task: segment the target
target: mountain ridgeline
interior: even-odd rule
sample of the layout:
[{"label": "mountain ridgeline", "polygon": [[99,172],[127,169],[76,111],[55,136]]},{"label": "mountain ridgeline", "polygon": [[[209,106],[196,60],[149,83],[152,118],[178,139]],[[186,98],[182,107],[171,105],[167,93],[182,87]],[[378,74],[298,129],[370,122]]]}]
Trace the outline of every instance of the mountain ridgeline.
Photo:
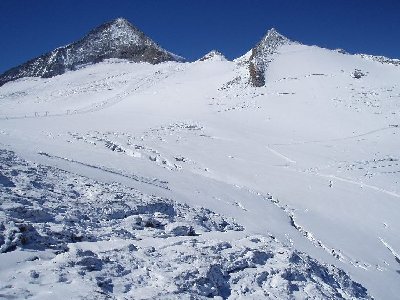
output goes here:
[{"label": "mountain ridgeline", "polygon": [[[54,50],[11,69],[0,75],[0,86],[10,81],[25,77],[37,77],[48,78],[63,74],[68,71],[72,71],[78,69],[83,66],[97,63],[109,58],[125,59],[134,62],[144,62],[155,64],[167,61],[172,61],[183,62],[185,59],[164,49],[125,19],[120,18],[106,23],[92,30],[82,39],[68,45],[58,48]],[[265,85],[265,78],[264,74],[273,54],[276,53],[278,47],[284,44],[292,43],[289,39],[278,33],[275,29],[271,29],[267,33],[255,47],[250,50],[251,54],[249,58],[245,60],[249,73],[249,84],[256,87]],[[209,53],[200,59],[200,61],[209,60],[227,60],[220,52],[214,50]]]},{"label": "mountain ridgeline", "polygon": [[125,59],[134,62],[147,62],[153,64],[160,63],[166,61],[183,61],[184,59],[163,49],[125,19],[120,18],[104,24],[92,30],[82,39],[66,46],[58,48],[52,51],[11,69],[0,76],[0,87],[7,82],[24,77],[36,77],[49,78],[78,68],[83,65],[92,64],[111,58]]},{"label": "mountain ridgeline", "polygon": [[[37,77],[48,78],[81,68],[86,65],[94,64],[110,58],[124,59],[134,62],[144,62],[156,64],[168,61],[184,62],[185,59],[164,49],[125,19],[119,18],[99,26],[91,31],[82,39],[68,45],[58,48],[11,69],[0,75],[0,86],[10,81],[25,77]],[[265,73],[274,56],[279,50],[279,46],[297,43],[282,35],[272,28],[266,34],[252,49],[239,59],[246,66],[248,73],[248,84],[254,87],[260,87],[265,85]],[[392,64],[400,67],[400,60],[379,56],[360,54],[362,58],[379,62],[383,64]],[[202,61],[207,60],[227,60],[220,52],[214,50],[198,60]],[[347,54],[343,50],[339,53]]]},{"label": "mountain ridgeline", "polygon": [[267,33],[257,45],[251,50],[251,54],[250,58],[248,62],[248,66],[250,78],[250,83],[256,87],[260,87],[265,85],[265,71],[271,61],[271,56],[277,51],[278,47],[285,44],[294,43],[279,33],[273,28],[267,32]]}]

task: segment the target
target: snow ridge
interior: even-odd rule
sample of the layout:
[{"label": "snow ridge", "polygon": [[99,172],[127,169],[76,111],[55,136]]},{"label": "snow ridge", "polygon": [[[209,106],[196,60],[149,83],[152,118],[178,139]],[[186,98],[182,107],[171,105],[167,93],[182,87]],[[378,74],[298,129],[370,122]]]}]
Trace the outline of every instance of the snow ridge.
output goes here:
[{"label": "snow ridge", "polygon": [[212,50],[201,58],[200,57],[199,61],[225,61],[227,60],[225,56],[220,52],[216,50]]},{"label": "snow ridge", "polygon": [[370,60],[382,63],[383,64],[391,64],[395,66],[400,66],[400,59],[396,59],[390,58],[383,56],[377,56],[365,54],[359,54],[357,55],[361,57],[364,59]]},{"label": "snow ridge", "polygon": [[275,28],[271,28],[266,34],[258,44],[251,50],[251,54],[249,60],[249,64],[248,68],[250,75],[250,81],[251,85],[258,87],[265,85],[265,71],[272,59],[272,55],[276,53],[278,48],[283,45],[292,43],[292,41],[287,38],[279,33]]}]

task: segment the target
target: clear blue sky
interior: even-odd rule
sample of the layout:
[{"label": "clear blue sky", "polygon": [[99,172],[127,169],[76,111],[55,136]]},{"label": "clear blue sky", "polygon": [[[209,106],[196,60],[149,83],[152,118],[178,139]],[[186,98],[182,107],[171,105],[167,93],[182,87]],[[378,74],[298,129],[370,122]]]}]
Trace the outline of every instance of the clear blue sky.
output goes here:
[{"label": "clear blue sky", "polygon": [[288,37],[306,44],[312,44],[330,48],[343,48],[353,53],[359,52],[400,58],[400,0],[221,0],[63,0],[0,0],[0,73],[29,59],[76,40],[98,25],[118,17],[123,17],[127,19],[166,49],[189,59],[196,59],[212,49],[218,49],[229,58],[234,58],[243,54],[259,40],[269,28],[274,27]]}]

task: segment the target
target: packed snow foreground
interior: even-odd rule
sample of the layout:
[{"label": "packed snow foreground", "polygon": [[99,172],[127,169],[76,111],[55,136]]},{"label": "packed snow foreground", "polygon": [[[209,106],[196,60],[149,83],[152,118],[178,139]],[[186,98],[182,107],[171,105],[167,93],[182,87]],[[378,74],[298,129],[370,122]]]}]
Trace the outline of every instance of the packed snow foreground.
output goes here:
[{"label": "packed snow foreground", "polygon": [[[181,58],[164,50],[123,20],[119,19],[91,32],[100,44],[102,39],[117,38],[117,45],[103,51],[113,56],[127,37],[132,42],[123,44],[127,56],[95,58],[67,56],[93,42],[86,38],[7,72],[1,77],[0,101],[0,298],[14,299],[397,299],[400,294],[400,153],[400,68],[396,60],[362,55],[354,55],[293,42],[272,29],[248,54],[229,62],[219,51],[213,51],[197,61],[183,63]],[[62,74],[54,77],[45,66],[51,64],[54,72]]]}]

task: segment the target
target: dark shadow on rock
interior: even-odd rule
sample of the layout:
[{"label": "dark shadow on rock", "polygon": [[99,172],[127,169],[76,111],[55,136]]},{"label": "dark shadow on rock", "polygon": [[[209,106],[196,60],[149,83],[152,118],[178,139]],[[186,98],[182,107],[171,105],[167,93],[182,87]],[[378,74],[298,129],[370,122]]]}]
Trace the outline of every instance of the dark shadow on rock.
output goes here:
[{"label": "dark shadow on rock", "polygon": [[7,177],[0,172],[0,186],[8,188],[15,187],[15,184]]},{"label": "dark shadow on rock", "polygon": [[[221,266],[217,265],[212,265],[208,271],[206,277],[200,278],[197,282],[199,289],[200,294],[209,297],[219,296],[226,300],[231,294],[231,289],[229,284],[229,280],[230,276],[228,275],[224,275],[223,270],[222,272]],[[210,287],[214,287],[214,289],[210,289]]]},{"label": "dark shadow on rock", "polygon": [[54,222],[54,217],[48,210],[43,208],[39,209],[33,209],[32,207],[22,206],[24,207],[19,206],[14,208],[7,210],[7,215],[13,218],[26,221],[29,222],[35,223],[39,223]]},{"label": "dark shadow on rock", "polygon": [[141,205],[137,206],[136,211],[137,214],[153,214],[157,212],[165,214],[169,216],[169,217],[173,217],[176,216],[176,212],[174,206],[170,203],[164,202],[160,202],[145,204],[147,205]]},{"label": "dark shadow on rock", "polygon": [[339,269],[338,274],[334,274],[329,271],[327,267],[320,265],[316,262],[310,259],[310,268],[309,272],[314,274],[320,278],[323,282],[335,289],[341,289],[345,288],[351,292],[353,297],[357,298],[367,298],[368,296],[367,289],[360,284],[351,280],[351,279],[344,271]]},{"label": "dark shadow on rock", "polygon": [[104,292],[108,294],[108,293],[112,293],[113,291],[114,286],[111,279],[109,278],[105,278],[101,276],[97,277],[96,278],[97,284],[103,291]]}]

